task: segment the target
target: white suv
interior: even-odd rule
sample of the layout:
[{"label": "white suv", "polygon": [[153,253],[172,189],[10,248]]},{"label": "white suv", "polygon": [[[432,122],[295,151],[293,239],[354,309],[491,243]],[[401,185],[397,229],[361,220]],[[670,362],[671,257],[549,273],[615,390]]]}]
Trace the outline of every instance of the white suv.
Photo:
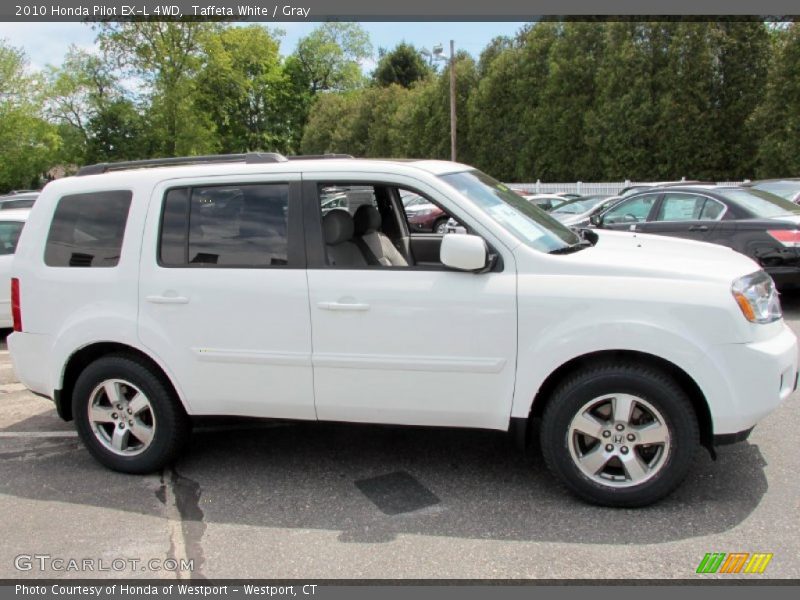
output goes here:
[{"label": "white suv", "polygon": [[[717,245],[623,232],[572,232],[497,181],[465,165],[448,162],[285,158],[274,153],[96,165],[48,185],[31,211],[13,264],[12,297],[15,331],[8,340],[17,375],[34,392],[53,399],[62,418],[73,419],[88,450],[108,468],[135,473],[153,471],[172,461],[187,438],[193,416],[206,415],[505,429],[523,442],[536,423],[546,464],[566,487],[592,503],[641,507],[666,495],[685,477],[697,448],[744,439],[755,424],[792,393],[797,381],[797,342],[784,320],[772,281],[749,258]],[[467,235],[410,234],[401,198],[409,192],[423,197],[465,226]]]}]

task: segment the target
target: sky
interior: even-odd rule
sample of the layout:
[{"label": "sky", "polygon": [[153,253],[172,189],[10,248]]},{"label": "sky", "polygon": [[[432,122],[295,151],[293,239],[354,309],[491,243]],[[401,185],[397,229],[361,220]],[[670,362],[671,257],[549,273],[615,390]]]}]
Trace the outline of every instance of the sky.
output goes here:
[{"label": "sky", "polygon": [[[444,45],[446,53],[450,39],[455,40],[457,50],[465,50],[477,58],[481,51],[492,38],[501,35],[513,36],[524,24],[519,22],[414,22],[408,23],[393,22],[389,23],[362,23],[362,27],[369,33],[375,53],[380,47],[391,49],[403,40],[420,48],[425,47],[430,48],[438,44]],[[2,22],[0,26],[0,39],[4,39],[11,45],[24,50],[32,68],[38,70],[49,64],[60,65],[67,50],[71,44],[93,51],[96,31],[88,24],[74,22],[66,23],[47,22],[29,23],[16,23]],[[281,53],[285,55],[293,51],[299,39],[306,35],[320,24],[312,22],[269,23],[282,29],[286,32],[281,42]],[[369,62],[363,66],[368,70],[375,62]]]}]

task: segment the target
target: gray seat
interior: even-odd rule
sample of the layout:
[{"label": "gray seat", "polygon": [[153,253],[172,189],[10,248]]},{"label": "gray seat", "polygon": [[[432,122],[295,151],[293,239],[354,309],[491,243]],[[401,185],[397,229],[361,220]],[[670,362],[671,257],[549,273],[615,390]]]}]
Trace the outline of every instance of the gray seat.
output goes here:
[{"label": "gray seat", "polygon": [[367,257],[369,263],[369,258],[374,258],[377,263],[384,266],[408,266],[408,262],[395,247],[387,236],[380,231],[382,222],[380,214],[375,206],[366,204],[359,207],[356,212],[354,218],[355,235],[361,240],[365,252],[371,253],[373,257]]},{"label": "gray seat", "polygon": [[334,209],[325,215],[323,219],[323,233],[326,246],[326,252],[328,264],[334,266],[347,266],[354,267],[367,266],[367,262],[356,244],[352,241],[354,230],[353,219],[346,210]]}]

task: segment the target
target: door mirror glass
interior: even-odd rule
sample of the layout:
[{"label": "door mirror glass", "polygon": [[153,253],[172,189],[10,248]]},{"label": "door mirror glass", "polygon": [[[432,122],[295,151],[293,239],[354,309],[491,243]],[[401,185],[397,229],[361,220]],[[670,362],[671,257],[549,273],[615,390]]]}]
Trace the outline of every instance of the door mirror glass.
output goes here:
[{"label": "door mirror glass", "polygon": [[602,218],[600,214],[594,214],[590,216],[590,224],[596,227],[600,227],[602,224]]},{"label": "door mirror glass", "polygon": [[477,271],[485,268],[487,261],[487,250],[485,241],[479,236],[464,234],[447,234],[443,237],[440,249],[440,261],[447,267],[464,271]]}]

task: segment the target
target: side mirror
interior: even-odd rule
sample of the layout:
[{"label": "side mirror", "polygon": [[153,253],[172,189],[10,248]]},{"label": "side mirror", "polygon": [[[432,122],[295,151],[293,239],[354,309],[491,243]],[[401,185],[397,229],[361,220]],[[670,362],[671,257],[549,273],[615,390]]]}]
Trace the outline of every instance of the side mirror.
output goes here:
[{"label": "side mirror", "polygon": [[467,234],[444,234],[440,248],[440,261],[447,267],[464,271],[478,271],[484,269],[487,263],[487,249],[485,241],[479,236]]},{"label": "side mirror", "polygon": [[602,226],[603,221],[601,215],[599,214],[594,214],[590,216],[590,221],[591,225],[595,227],[599,227]]}]

